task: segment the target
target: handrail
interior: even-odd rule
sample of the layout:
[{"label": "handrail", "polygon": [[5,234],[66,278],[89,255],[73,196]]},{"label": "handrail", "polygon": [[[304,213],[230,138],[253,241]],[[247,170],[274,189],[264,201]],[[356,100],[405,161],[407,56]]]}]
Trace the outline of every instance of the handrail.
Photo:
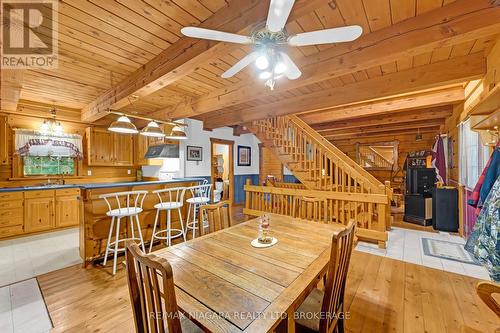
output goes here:
[{"label": "handrail", "polygon": [[[272,213],[295,217],[301,214],[311,214],[310,220],[347,224],[351,220],[357,221],[357,237],[377,242],[383,249],[388,238],[387,231],[391,219],[389,206],[391,193],[387,190],[386,194],[356,193],[285,188],[251,185],[249,178],[244,186],[245,198],[244,214],[257,216],[267,213]],[[317,205],[307,205],[307,198],[317,201]]]},{"label": "handrail", "polygon": [[296,116],[280,116],[263,120],[254,121],[249,128],[264,142],[272,146],[273,151],[304,185],[309,189],[345,192],[368,193],[375,193],[386,194],[385,186],[376,178],[300,119]]}]

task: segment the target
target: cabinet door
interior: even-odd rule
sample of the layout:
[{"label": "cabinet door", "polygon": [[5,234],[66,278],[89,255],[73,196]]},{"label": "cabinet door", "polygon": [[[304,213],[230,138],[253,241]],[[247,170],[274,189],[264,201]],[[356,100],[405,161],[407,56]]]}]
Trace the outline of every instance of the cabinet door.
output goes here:
[{"label": "cabinet door", "polygon": [[134,153],[133,144],[133,136],[124,134],[113,134],[114,152],[114,164],[121,166],[133,166],[134,162],[134,158],[133,151]]},{"label": "cabinet door", "polygon": [[55,223],[54,212],[54,201],[53,197],[47,198],[25,199],[25,232],[31,232],[47,230],[53,228]]},{"label": "cabinet door", "polygon": [[9,130],[7,120],[7,116],[0,116],[0,165],[5,165],[9,164],[8,146],[9,144]]},{"label": "cabinet door", "polygon": [[56,227],[60,227],[75,226],[79,224],[80,214],[80,203],[79,196],[57,196],[56,199]]},{"label": "cabinet door", "polygon": [[135,161],[136,165],[146,165],[148,164],[148,160],[144,158],[145,154],[146,154],[149,147],[149,142],[148,137],[142,135],[138,135],[135,141]]},{"label": "cabinet door", "polygon": [[114,148],[113,143],[113,134],[105,129],[101,129],[89,128],[87,131],[88,157],[88,166],[110,166],[113,162],[113,152]]}]

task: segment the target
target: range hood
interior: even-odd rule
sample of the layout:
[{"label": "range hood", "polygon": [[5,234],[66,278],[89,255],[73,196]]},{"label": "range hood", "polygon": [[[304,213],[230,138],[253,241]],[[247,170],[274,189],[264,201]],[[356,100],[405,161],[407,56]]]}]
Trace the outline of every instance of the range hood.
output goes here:
[{"label": "range hood", "polygon": [[175,158],[179,158],[179,145],[175,144],[161,144],[163,145],[150,146],[145,156],[145,159],[156,159]]}]

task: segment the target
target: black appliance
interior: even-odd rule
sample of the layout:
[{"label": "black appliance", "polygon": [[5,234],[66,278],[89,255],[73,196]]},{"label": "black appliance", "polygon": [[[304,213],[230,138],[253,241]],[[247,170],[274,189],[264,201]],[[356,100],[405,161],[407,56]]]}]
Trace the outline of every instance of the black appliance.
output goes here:
[{"label": "black appliance", "polygon": [[407,222],[413,223],[425,226],[430,226],[432,223],[433,204],[431,196],[426,196],[419,194],[410,194],[405,196],[404,215],[403,220]]},{"label": "black appliance", "polygon": [[458,215],[458,190],[454,188],[437,188],[433,190],[432,197],[432,224],[434,229],[437,230],[449,232],[457,232],[459,228]]},{"label": "black appliance", "polygon": [[408,168],[406,175],[406,194],[418,194],[426,196],[430,196],[432,191],[435,186],[436,178],[436,172],[434,168]]}]

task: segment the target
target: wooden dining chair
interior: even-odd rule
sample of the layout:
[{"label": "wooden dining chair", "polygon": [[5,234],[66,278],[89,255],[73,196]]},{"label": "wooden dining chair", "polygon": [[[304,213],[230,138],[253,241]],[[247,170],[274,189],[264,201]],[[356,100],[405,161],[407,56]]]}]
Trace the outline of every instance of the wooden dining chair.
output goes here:
[{"label": "wooden dining chair", "polygon": [[500,318],[500,305],[497,301],[493,296],[495,294],[500,294],[500,284],[494,282],[486,281],[480,281],[476,286],[476,291],[478,295],[487,306]]},{"label": "wooden dining chair", "polygon": [[204,225],[204,227],[200,229],[200,234],[203,235],[223,229],[232,226],[232,205],[230,201],[220,201],[219,203],[201,206],[200,211],[200,217],[206,217],[208,225]]},{"label": "wooden dining chair", "polygon": [[178,310],[175,293],[172,269],[169,263],[166,259],[150,254],[145,254],[134,241],[128,240],[126,243],[126,258],[127,278],[131,303],[133,312],[136,332],[141,333],[157,333],[202,332],[202,330],[182,314]]},{"label": "wooden dining chair", "polygon": [[[340,333],[344,332],[344,300],[346,281],[353,244],[355,222],[351,220],[345,230],[333,236],[331,252],[326,281],[324,291],[316,288],[307,297],[296,312],[296,325],[298,329],[305,328],[316,332],[327,333],[336,332]],[[310,314],[318,314],[313,316]]]},{"label": "wooden dining chair", "polygon": [[324,200],[319,198],[305,197],[299,197],[297,200],[297,217],[303,219],[315,221],[320,221],[325,222],[325,215],[326,211],[325,209]]}]

